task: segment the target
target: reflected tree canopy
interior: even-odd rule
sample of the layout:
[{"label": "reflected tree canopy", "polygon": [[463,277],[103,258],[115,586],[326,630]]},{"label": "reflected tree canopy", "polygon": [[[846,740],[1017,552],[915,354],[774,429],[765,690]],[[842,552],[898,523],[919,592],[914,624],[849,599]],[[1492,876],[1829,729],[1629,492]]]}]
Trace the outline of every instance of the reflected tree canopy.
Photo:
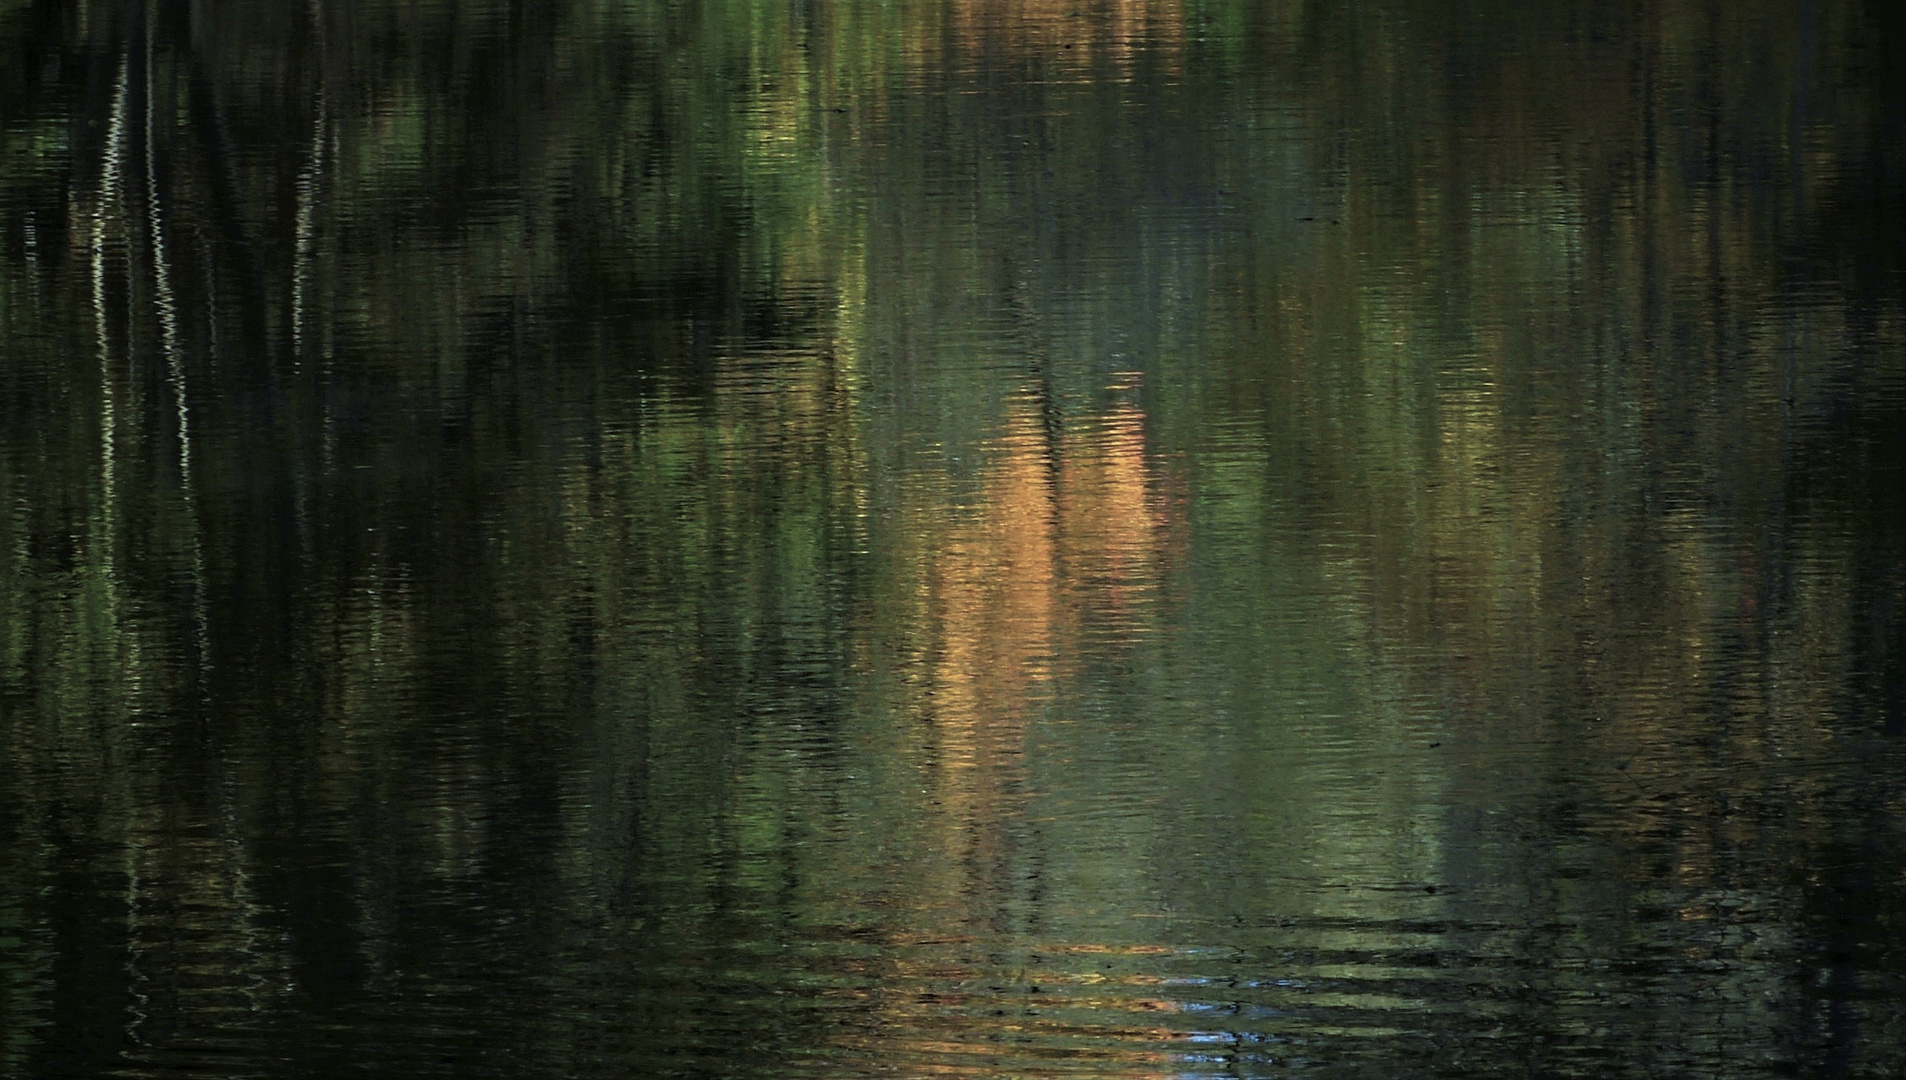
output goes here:
[{"label": "reflected tree canopy", "polygon": [[1906,439],[1903,15],[1881,3],[1646,3],[834,2],[0,2],[0,1074],[895,1075],[1455,1074],[1530,1067],[1549,1076],[1895,1075],[1906,1063],[1905,915]]}]

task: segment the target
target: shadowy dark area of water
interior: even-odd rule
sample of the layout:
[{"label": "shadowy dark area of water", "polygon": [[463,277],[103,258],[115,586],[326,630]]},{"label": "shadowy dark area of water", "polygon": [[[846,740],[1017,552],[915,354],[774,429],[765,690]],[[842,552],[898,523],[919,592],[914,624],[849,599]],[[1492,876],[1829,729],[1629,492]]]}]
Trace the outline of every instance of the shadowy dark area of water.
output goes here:
[{"label": "shadowy dark area of water", "polygon": [[750,0],[696,3],[0,0],[0,1075],[11,1077],[1457,1077],[1900,1077],[1906,1059],[1906,6],[1861,2],[1414,3]]}]

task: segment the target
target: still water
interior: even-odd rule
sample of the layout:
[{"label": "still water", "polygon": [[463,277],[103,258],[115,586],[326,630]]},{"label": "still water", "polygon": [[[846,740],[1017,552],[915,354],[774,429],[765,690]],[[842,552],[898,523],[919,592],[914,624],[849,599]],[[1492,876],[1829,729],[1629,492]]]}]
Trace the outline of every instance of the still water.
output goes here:
[{"label": "still water", "polygon": [[1475,3],[1198,0],[438,0],[0,0],[0,1074],[9,1077],[1600,1077],[1901,1076],[1906,1055],[1906,8],[1874,0]]}]

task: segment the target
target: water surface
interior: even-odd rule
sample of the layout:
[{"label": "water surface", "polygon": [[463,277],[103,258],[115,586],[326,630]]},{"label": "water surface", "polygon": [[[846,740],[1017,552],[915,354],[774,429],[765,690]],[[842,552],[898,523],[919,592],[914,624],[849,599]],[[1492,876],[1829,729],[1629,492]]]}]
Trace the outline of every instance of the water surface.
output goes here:
[{"label": "water surface", "polygon": [[1906,86],[1900,6],[1881,2],[1385,3],[756,0],[601,3],[0,0],[0,1075],[26,1077],[1899,1076],[1906,1071]]}]

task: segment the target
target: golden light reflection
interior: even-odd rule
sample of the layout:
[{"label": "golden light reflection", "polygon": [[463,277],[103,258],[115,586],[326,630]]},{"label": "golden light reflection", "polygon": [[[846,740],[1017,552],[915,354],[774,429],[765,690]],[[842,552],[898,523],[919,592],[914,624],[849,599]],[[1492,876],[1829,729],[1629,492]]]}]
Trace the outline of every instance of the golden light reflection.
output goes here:
[{"label": "golden light reflection", "polygon": [[1057,574],[1057,511],[1052,444],[1033,399],[1023,395],[1010,401],[999,433],[988,448],[989,460],[975,511],[950,529],[931,565],[932,700],[929,709],[937,743],[935,784],[948,827],[946,867],[965,865],[995,848],[1004,791],[1015,783],[1028,708],[1051,673],[1060,604]]},{"label": "golden light reflection", "polygon": [[[1062,557],[1069,576],[1081,586],[1073,591],[1087,615],[1085,627],[1094,637],[1131,639],[1148,631],[1146,611],[1161,579],[1162,538],[1170,534],[1170,516],[1158,494],[1160,486],[1147,451],[1144,413],[1130,400],[1120,400],[1083,430],[1067,433],[1059,493]],[[1137,390],[1137,376],[1125,375],[1113,388],[1128,393]]]},{"label": "golden light reflection", "polygon": [[1087,67],[1099,58],[1109,59],[1122,78],[1129,74],[1128,67],[1142,45],[1175,57],[1184,41],[1185,12],[1178,0],[1117,0],[1089,4],[1068,0],[964,0],[954,8],[953,22],[956,35],[972,50],[998,51],[1002,47],[1022,52],[1051,51],[1063,57],[1068,66]]},{"label": "golden light reflection", "polygon": [[[953,524],[929,559],[930,715],[934,728],[939,809],[956,828],[948,854],[971,860],[991,847],[976,825],[995,820],[1005,809],[1001,795],[1014,784],[1027,721],[1049,681],[1061,675],[1080,638],[1130,640],[1150,632],[1149,600],[1157,591],[1169,514],[1160,498],[1146,446],[1145,414],[1131,401],[1117,401],[1102,414],[1055,433],[1036,395],[1022,393],[1009,399],[998,433],[985,447],[987,462],[974,506]],[[1136,387],[1130,379],[1114,389]]]},{"label": "golden light reflection", "polygon": [[[994,435],[982,445],[985,463],[974,494],[960,506],[944,504],[916,520],[948,522],[920,555],[926,596],[919,620],[925,673],[921,713],[928,726],[920,787],[928,853],[900,889],[908,923],[889,928],[895,940],[956,940],[963,930],[986,932],[997,905],[969,908],[968,899],[1010,895],[1021,871],[1015,851],[1029,789],[1026,739],[1054,685],[1077,674],[1069,658],[1152,633],[1172,521],[1147,444],[1145,412],[1133,402],[1138,379],[1128,375],[1109,388],[1115,400],[1101,411],[1068,424],[1053,423],[1044,397],[1027,391],[1008,397]],[[1000,1044],[1038,1037],[1054,1022],[1023,1001],[1010,1008],[967,985],[969,973],[942,960],[909,959],[899,947],[882,965],[875,1009],[882,1032],[939,1032],[939,1042],[916,1046],[917,1057],[940,1058],[946,1075],[981,1075]],[[1147,1076],[1173,1058],[1156,1045],[1177,1038],[1168,1031],[1130,1024],[1100,1033],[1125,1047],[1106,1051],[1127,1076]],[[1154,1014],[1177,1007],[1121,975],[1131,995],[1096,993],[1067,1004],[1128,1014]],[[1058,946],[1059,951],[1113,951],[1109,945]]]}]

